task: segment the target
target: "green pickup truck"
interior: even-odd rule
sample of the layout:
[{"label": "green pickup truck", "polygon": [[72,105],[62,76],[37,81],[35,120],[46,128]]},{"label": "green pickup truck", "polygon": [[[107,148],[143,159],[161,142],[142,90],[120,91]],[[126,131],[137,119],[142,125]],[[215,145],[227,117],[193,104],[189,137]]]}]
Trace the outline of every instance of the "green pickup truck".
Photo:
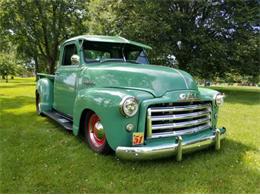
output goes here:
[{"label": "green pickup truck", "polygon": [[198,87],[191,75],[178,69],[149,64],[146,50],[152,49],[149,46],[117,36],[104,36],[85,35],[75,37],[65,41],[60,48],[59,62],[55,75],[37,74],[38,78],[36,89],[36,108],[38,114],[47,116],[55,120],[67,130],[72,131],[74,135],[83,135],[90,148],[98,153],[106,154],[111,151],[115,151],[118,157],[124,159],[150,159],[166,157],[176,155],[176,159],[180,162],[183,153],[189,152],[212,146],[218,150],[226,132],[225,127],[217,128],[218,109],[223,102],[224,95],[217,91]]}]

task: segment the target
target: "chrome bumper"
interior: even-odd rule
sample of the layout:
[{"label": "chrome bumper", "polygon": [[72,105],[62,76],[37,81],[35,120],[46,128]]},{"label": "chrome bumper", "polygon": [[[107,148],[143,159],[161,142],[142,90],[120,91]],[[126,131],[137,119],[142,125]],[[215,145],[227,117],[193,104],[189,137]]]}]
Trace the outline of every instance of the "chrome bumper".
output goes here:
[{"label": "chrome bumper", "polygon": [[183,143],[183,140],[181,136],[176,137],[176,143],[160,145],[158,146],[151,146],[129,147],[123,147],[119,146],[116,150],[116,154],[119,158],[123,159],[132,160],[139,160],[137,159],[143,160],[148,159],[146,160],[153,159],[167,157],[171,156],[176,155],[177,162],[182,160],[182,154],[185,153],[206,148],[211,145],[215,145],[215,149],[218,150],[220,149],[220,141],[224,138],[226,133],[226,129],[222,127],[221,131],[220,129],[216,129],[215,133],[209,136],[194,140]]}]

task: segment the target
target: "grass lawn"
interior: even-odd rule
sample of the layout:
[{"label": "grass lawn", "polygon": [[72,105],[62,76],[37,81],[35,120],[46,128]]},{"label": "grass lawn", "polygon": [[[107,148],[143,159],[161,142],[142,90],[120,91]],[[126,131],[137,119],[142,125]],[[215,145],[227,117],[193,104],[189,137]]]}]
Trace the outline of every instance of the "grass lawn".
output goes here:
[{"label": "grass lawn", "polygon": [[0,81],[0,193],[260,193],[260,90],[256,88],[222,87],[216,88],[227,95],[225,104],[220,111],[219,126],[225,126],[228,131],[228,135],[222,146],[221,150],[217,152],[211,149],[184,155],[183,162],[176,162],[174,157],[162,160],[135,162],[123,161],[119,160],[113,155],[104,156],[95,154],[78,138],[67,132],[46,117],[40,117],[36,115],[34,94],[35,86],[34,79],[17,79],[8,82]]}]

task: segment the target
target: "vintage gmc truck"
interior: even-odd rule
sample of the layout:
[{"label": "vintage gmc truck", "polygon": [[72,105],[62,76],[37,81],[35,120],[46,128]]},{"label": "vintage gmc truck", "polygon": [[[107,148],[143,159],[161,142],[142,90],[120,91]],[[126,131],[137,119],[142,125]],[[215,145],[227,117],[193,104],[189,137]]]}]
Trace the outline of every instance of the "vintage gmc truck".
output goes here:
[{"label": "vintage gmc truck", "polygon": [[191,75],[178,69],[155,65],[150,65],[146,52],[149,46],[117,36],[105,36],[83,35],[66,40],[60,47],[59,63],[55,75],[37,74],[38,78],[36,89],[36,106],[38,114],[47,116],[55,120],[66,129],[73,131],[74,135],[82,134],[91,149],[98,153],[107,153],[113,149],[119,158],[126,159],[150,159],[166,157],[175,155],[179,162],[182,158],[182,154],[211,146],[218,150],[226,132],[225,128],[217,128],[218,109],[223,102],[224,95],[217,91],[198,87]]}]

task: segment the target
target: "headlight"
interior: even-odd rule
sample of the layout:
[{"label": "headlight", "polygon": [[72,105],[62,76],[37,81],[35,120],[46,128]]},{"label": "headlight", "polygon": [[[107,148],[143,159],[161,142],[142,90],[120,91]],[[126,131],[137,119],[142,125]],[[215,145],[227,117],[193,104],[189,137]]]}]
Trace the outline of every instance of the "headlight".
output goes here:
[{"label": "headlight", "polygon": [[221,106],[219,105],[223,105],[224,101],[224,99],[225,95],[223,94],[217,94],[215,98],[216,105]]},{"label": "headlight", "polygon": [[120,108],[121,112],[124,116],[131,117],[135,115],[137,113],[138,109],[138,103],[135,97],[129,96],[128,96],[124,98],[123,99],[120,104]]}]

